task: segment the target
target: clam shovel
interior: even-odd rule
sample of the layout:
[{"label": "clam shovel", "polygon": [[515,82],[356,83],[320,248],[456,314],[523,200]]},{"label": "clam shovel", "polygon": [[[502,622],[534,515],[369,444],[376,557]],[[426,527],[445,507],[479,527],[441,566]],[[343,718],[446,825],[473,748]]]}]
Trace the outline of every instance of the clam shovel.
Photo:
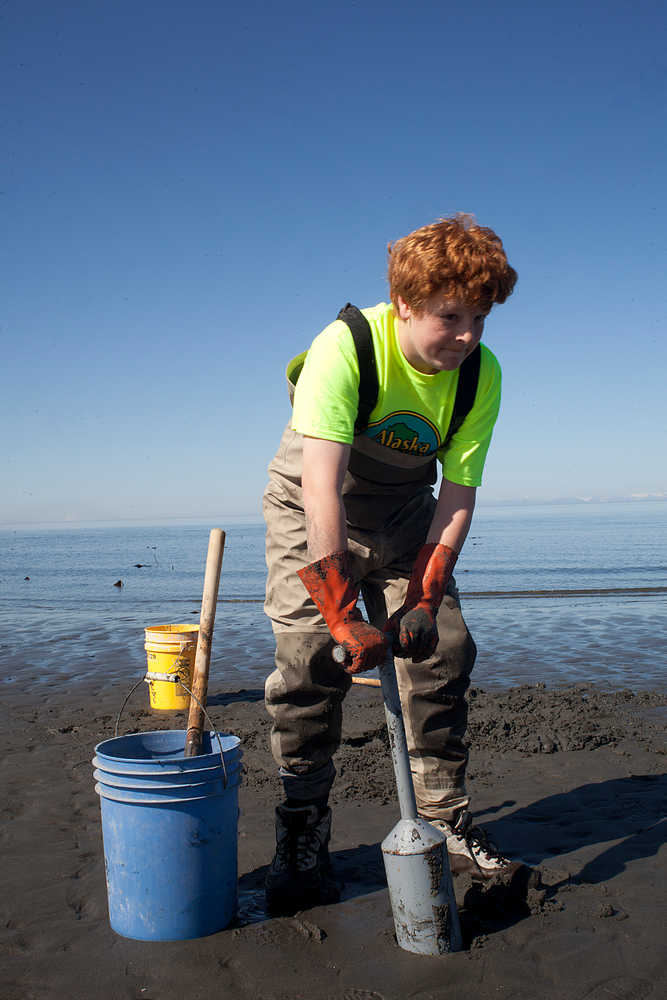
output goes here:
[{"label": "clam shovel", "polygon": [[[390,650],[379,669],[392,761],[395,775],[401,818],[381,844],[397,940],[400,947],[415,954],[438,955],[461,950],[461,934],[446,846],[446,839],[439,830],[418,816],[393,656]],[[337,646],[332,653],[336,662],[344,664],[346,655],[343,646]]]}]

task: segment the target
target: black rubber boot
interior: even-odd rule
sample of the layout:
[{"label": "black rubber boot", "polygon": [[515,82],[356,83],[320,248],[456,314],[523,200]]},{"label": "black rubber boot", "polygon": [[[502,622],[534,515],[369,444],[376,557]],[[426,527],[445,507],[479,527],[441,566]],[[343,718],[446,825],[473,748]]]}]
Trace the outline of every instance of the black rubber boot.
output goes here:
[{"label": "black rubber boot", "polygon": [[276,807],[276,852],[266,878],[265,886],[267,909],[271,915],[287,915],[315,905],[337,901],[340,896],[340,888],[332,878],[328,849],[331,826],[331,811],[328,807],[322,812],[313,804],[293,807],[283,804]]}]

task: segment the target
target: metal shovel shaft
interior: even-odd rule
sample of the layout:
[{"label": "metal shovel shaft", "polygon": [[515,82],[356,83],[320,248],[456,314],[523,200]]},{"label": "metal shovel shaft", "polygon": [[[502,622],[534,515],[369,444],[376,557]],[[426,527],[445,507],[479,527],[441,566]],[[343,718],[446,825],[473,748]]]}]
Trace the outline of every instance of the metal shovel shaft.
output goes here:
[{"label": "metal shovel shaft", "polygon": [[404,724],[393,657],[390,651],[379,671],[390,745],[390,749],[395,776],[401,819],[415,819],[417,815],[417,808],[411,772]]}]

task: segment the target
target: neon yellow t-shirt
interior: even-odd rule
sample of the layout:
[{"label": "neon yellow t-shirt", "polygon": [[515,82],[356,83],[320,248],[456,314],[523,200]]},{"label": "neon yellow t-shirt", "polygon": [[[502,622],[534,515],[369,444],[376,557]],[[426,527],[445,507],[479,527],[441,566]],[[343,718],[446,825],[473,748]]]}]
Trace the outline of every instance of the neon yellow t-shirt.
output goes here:
[{"label": "neon yellow t-shirt", "polygon": [[[385,447],[416,456],[438,455],[445,478],[460,485],[477,486],[481,484],[483,467],[500,405],[501,373],[499,362],[486,346],[482,344],[478,388],[473,407],[445,450],[443,446],[452,413],[458,380],[458,371],[423,374],[414,369],[404,357],[398,340],[396,316],[391,304],[381,303],[377,306],[361,310],[371,326],[379,386],[377,402],[370,415],[368,427],[363,433]],[[296,387],[293,406],[292,429],[304,435],[352,445],[358,404],[359,366],[352,336],[346,324],[337,320],[328,326],[316,337],[307,353]],[[301,356],[288,366],[288,373]]]}]

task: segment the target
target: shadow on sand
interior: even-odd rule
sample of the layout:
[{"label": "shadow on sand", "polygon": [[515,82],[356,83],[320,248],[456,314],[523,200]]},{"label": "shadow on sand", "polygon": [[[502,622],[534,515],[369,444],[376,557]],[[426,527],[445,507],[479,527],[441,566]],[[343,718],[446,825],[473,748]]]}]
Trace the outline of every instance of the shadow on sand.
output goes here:
[{"label": "shadow on sand", "polygon": [[225,706],[236,703],[243,702],[248,702],[255,703],[264,701],[264,688],[259,689],[240,689],[237,691],[208,695],[206,706]]},{"label": "shadow on sand", "polygon": [[588,846],[613,843],[594,858],[586,862],[579,871],[571,871],[569,880],[594,884],[604,882],[623,872],[630,861],[654,855],[665,840],[667,805],[667,774],[657,775],[637,775],[583,785],[568,791],[549,796],[485,824],[492,839],[504,846],[509,844],[513,856],[520,857],[532,866]]},{"label": "shadow on sand", "polygon": [[[474,882],[467,876],[455,880],[465,950],[473,946],[476,939],[504,930],[557,900],[558,890],[567,884],[602,883],[621,873],[632,860],[654,856],[664,841],[667,830],[667,775],[634,775],[627,778],[589,784],[545,798],[484,824],[490,836],[514,857],[522,857],[527,863],[508,881]],[[380,843],[375,843],[331,853],[336,878],[342,885],[341,902],[386,889],[386,881]],[[269,919],[264,906],[263,887],[267,866],[262,866],[240,878],[238,927]],[[553,885],[542,883],[539,871],[534,870],[541,862],[582,848],[615,841],[581,867]],[[513,804],[509,801],[485,811],[486,816]]]}]

